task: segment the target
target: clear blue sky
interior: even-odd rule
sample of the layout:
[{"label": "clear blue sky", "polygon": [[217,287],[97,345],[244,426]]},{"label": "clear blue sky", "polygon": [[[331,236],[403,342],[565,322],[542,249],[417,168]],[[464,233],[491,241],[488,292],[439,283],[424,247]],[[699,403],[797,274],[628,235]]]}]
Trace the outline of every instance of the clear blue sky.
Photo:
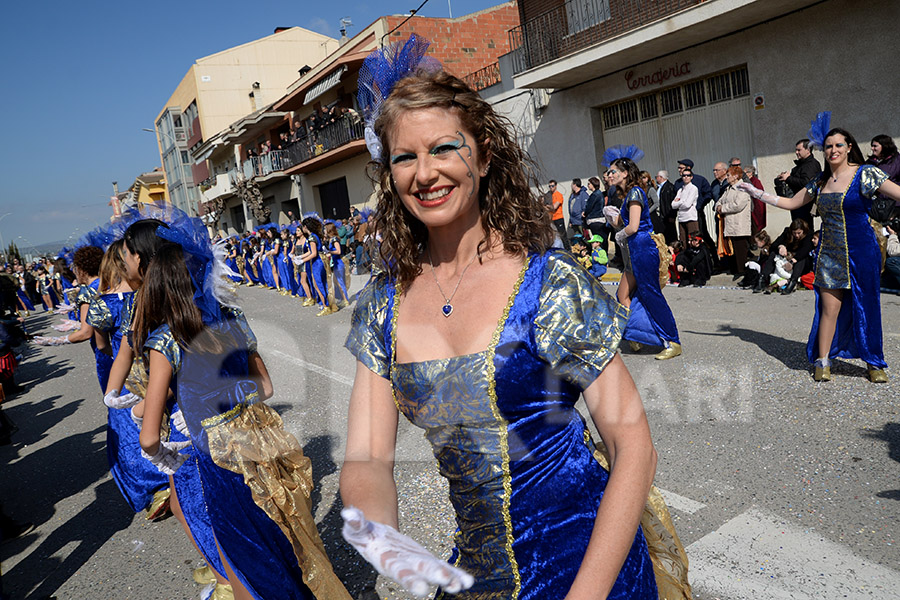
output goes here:
[{"label": "clear blue sky", "polygon": [[[28,246],[75,237],[107,220],[112,210],[107,205],[115,179],[124,191],[139,174],[160,166],[155,136],[140,129],[153,127],[153,120],[195,59],[269,35],[279,26],[301,26],[337,38],[340,18],[348,15],[354,24],[347,32],[351,37],[383,14],[404,14],[417,7],[422,0],[390,0],[326,2],[264,0],[177,2],[166,0],[150,3],[106,0],[82,3],[58,0],[39,2],[27,0],[6,4],[0,26],[0,42],[4,55],[2,107],[4,140],[0,147],[0,216],[0,234],[6,244],[14,240],[24,252]],[[457,17],[498,4],[503,0],[451,0],[452,15]],[[419,15],[448,17],[448,0],[429,0]]]}]

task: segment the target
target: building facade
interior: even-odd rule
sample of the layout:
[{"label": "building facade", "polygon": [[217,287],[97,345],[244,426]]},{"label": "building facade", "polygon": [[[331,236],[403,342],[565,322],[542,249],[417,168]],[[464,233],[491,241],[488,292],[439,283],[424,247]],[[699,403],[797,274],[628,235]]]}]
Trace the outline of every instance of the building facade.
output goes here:
[{"label": "building facade", "polygon": [[[539,165],[544,177],[562,181],[597,175],[603,168],[599,163],[605,149],[616,144],[636,144],[647,154],[638,166],[653,173],[663,168],[674,174],[679,159],[692,158],[696,171],[711,179],[713,163],[739,157],[744,165],[755,164],[763,183],[771,192],[776,175],[793,167],[795,141],[806,137],[811,121],[819,111],[832,110],[832,125],[846,128],[856,136],[865,155],[869,155],[869,139],[880,133],[899,139],[900,73],[883,67],[870,40],[879,37],[885,23],[900,22],[900,2],[877,0],[863,4],[848,0],[592,0],[520,0],[521,25],[510,31],[511,53],[500,58],[504,80],[482,93],[520,127],[522,143]],[[770,231],[786,225],[787,212],[770,208]]]},{"label": "building facade", "polygon": [[366,172],[369,158],[363,137],[364,128],[357,100],[357,81],[360,68],[367,55],[381,44],[406,40],[412,32],[433,41],[428,53],[441,60],[447,70],[459,76],[471,75],[484,84],[495,71],[499,80],[498,57],[509,51],[507,31],[518,23],[517,2],[510,2],[454,19],[390,16],[381,17],[350,39],[342,38],[340,47],[294,79],[277,101],[235,121],[191,151],[194,162],[205,161],[211,177],[201,188],[205,212],[213,234],[233,235],[269,221],[283,224],[311,210],[327,218],[349,218],[352,206],[361,207],[370,202],[374,187]]},{"label": "building facade", "polygon": [[286,86],[296,79],[299,67],[319,62],[338,47],[338,40],[298,27],[277,30],[272,35],[196,60],[173,92],[156,118],[155,129],[170,200],[177,207],[192,215],[199,214],[199,184],[208,180],[210,175],[206,161],[195,161],[191,150],[203,145],[205,139],[227,127],[238,119],[271,103],[282,95]]}]

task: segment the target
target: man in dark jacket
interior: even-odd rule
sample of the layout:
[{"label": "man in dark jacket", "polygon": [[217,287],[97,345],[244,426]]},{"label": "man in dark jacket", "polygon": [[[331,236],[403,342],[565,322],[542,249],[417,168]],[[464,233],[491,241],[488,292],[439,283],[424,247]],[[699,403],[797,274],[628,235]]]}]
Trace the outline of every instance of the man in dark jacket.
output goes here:
[{"label": "man in dark jacket", "polygon": [[676,194],[673,184],[668,179],[668,171],[661,170],[656,174],[657,190],[660,205],[659,210],[663,226],[663,234],[668,245],[678,239],[677,225],[676,220],[678,211],[671,206]]},{"label": "man in dark jacket", "polygon": [[[819,162],[812,154],[810,147],[810,140],[802,139],[795,144],[795,153],[797,157],[795,161],[795,166],[790,172],[784,171],[775,179],[777,189],[780,181],[787,186],[793,195],[799,193],[811,181],[823,171]],[[811,213],[812,203],[808,203],[802,207],[791,211],[791,221],[801,218],[809,224],[811,230],[815,230]]]},{"label": "man in dark jacket", "polygon": [[582,186],[582,182],[580,178],[575,178],[572,182],[571,193],[568,202],[569,216],[569,226],[571,230],[570,236],[579,235],[584,235],[584,228],[583,215],[589,195],[586,187]]}]

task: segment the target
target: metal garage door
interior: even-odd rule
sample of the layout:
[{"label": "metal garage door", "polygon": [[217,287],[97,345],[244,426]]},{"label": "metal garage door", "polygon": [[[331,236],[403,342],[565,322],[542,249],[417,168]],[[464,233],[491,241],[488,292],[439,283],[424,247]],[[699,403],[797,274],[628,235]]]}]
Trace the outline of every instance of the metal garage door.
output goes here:
[{"label": "metal garage door", "polygon": [[[750,121],[752,109],[746,68],[740,68],[607,106],[601,107],[604,145],[609,147],[619,144],[637,144],[646,154],[639,164],[640,168],[654,174],[661,169],[667,169],[673,182],[677,177],[677,160],[689,157],[695,164],[694,171],[711,180],[713,165],[717,162],[726,162],[733,156],[740,157],[744,165],[750,165],[754,156]],[[712,222],[712,206],[707,208],[708,222]]]}]

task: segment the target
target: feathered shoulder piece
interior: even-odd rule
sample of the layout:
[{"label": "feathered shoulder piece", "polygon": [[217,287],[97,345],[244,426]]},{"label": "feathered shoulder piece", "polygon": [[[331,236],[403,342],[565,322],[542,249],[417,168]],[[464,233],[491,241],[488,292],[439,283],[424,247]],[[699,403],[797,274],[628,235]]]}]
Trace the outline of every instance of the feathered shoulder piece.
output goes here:
[{"label": "feathered shoulder piece", "polygon": [[603,166],[608,167],[616,160],[623,158],[628,158],[637,164],[645,155],[643,151],[635,145],[616,145],[607,149],[604,153],[601,162]]},{"label": "feathered shoulder piece", "polygon": [[374,124],[382,106],[398,81],[422,69],[435,71],[441,69],[441,65],[435,58],[425,57],[430,41],[412,34],[405,43],[396,42],[372,52],[368,55],[359,71],[358,88],[358,103],[362,110],[365,127],[364,131],[367,147],[374,161],[381,162],[383,146],[374,131]]}]

